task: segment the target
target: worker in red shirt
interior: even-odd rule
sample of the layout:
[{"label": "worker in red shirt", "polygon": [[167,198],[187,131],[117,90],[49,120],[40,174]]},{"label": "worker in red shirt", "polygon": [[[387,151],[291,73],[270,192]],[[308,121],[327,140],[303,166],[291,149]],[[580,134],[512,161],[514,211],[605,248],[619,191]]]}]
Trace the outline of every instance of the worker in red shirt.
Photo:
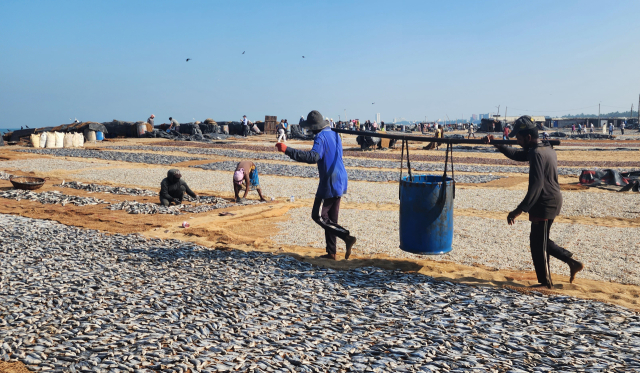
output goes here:
[{"label": "worker in red shirt", "polygon": [[508,140],[509,133],[510,131],[509,132],[509,127],[506,125],[505,125],[503,133],[503,140]]}]

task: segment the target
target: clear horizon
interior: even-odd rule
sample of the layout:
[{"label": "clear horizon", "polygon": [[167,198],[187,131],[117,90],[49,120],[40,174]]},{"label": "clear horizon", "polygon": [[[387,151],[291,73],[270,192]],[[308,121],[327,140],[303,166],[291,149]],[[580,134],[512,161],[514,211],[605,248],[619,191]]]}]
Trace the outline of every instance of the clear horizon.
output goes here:
[{"label": "clear horizon", "polygon": [[637,110],[640,74],[634,63],[640,54],[634,46],[640,27],[630,16],[640,10],[640,2],[621,1],[605,4],[594,1],[539,1],[531,3],[458,1],[449,3],[413,1],[389,3],[379,1],[359,2],[241,2],[223,3],[198,1],[186,3],[157,2],[5,1],[0,4],[0,50],[4,51],[0,66],[0,128],[39,127],[69,123],[75,118],[85,121],[144,120],[153,112],[157,123],[167,122],[169,115],[184,123],[211,117],[216,120],[238,120],[245,114],[254,121],[273,114],[293,122],[314,109],[335,120],[347,118],[374,119],[377,112],[386,123],[403,116],[406,120],[469,119],[472,114],[495,113],[500,105],[500,115],[536,115],[597,114],[599,102],[602,113]]}]

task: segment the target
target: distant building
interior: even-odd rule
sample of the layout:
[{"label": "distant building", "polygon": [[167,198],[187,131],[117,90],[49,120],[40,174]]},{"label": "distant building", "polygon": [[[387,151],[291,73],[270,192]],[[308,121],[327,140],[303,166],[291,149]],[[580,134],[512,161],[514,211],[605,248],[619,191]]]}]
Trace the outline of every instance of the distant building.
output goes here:
[{"label": "distant building", "polygon": [[600,123],[598,123],[598,118],[596,117],[582,118],[574,117],[572,118],[547,118],[545,126],[551,128],[563,128],[570,127],[575,124],[576,128],[578,124],[580,124],[589,126],[593,123],[595,128],[600,128],[604,125],[613,124],[617,129],[621,123],[627,122],[627,124],[631,124],[631,120],[627,118],[623,117],[600,117]]},{"label": "distant building", "polygon": [[472,114],[471,118],[471,122],[474,122],[478,120],[478,118],[477,114]]},{"label": "distant building", "polygon": [[488,114],[479,114],[478,120],[479,119],[490,119],[490,114],[486,113]]}]

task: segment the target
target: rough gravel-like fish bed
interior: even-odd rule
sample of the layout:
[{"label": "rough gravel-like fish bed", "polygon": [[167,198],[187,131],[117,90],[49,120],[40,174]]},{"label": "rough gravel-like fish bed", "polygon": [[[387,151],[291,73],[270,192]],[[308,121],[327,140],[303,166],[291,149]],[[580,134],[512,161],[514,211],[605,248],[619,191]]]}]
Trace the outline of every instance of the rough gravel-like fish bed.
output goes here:
[{"label": "rough gravel-like fish bed", "polygon": [[[405,252],[399,249],[399,211],[386,211],[341,209],[339,223],[349,230],[358,240],[353,250],[354,254],[364,258],[381,254],[399,258],[444,260],[467,265],[483,265],[491,268],[524,271],[534,271],[529,246],[530,223],[525,220],[516,220],[516,225],[508,226],[505,219],[495,219],[461,216],[454,217],[453,251],[443,255],[423,256]],[[595,280],[640,285],[640,258],[637,254],[640,250],[640,228],[616,228],[577,224],[553,223],[550,238],[556,243],[574,253],[574,257],[584,263],[586,267],[577,277]],[[310,219],[310,208],[297,208],[289,211],[289,221],[278,223],[279,231],[270,238],[280,244],[325,248],[324,231]],[[569,276],[569,267],[558,260],[550,258],[552,273]],[[344,257],[344,243],[338,239],[338,257]]]},{"label": "rough gravel-like fish bed", "polygon": [[185,157],[166,155],[154,153],[134,153],[111,151],[80,149],[66,149],[19,149],[15,151],[64,157],[69,157],[92,158],[114,161],[119,161],[137,163],[168,165],[177,163],[203,159],[201,158]]},{"label": "rough gravel-like fish bed", "polygon": [[[265,174],[294,177],[313,178],[318,178],[319,176],[317,167],[304,166],[292,164],[277,164],[260,162],[255,164],[260,174]],[[362,168],[358,169],[354,169],[348,168],[347,172],[349,180],[358,181],[381,182],[398,181],[400,177],[400,172],[392,171],[379,171]],[[191,166],[193,168],[200,168],[208,170],[225,171],[235,171],[238,161],[223,161],[211,163]],[[485,183],[502,178],[502,176],[486,175],[471,175],[463,174],[461,175],[456,175],[456,181],[462,183]],[[404,176],[407,176],[405,169]]]},{"label": "rough gravel-like fish bed", "polygon": [[632,371],[640,368],[640,316],[621,307],[563,296],[534,296],[504,289],[475,287],[435,281],[425,276],[368,267],[343,271],[319,268],[286,256],[252,252],[218,251],[175,240],[146,239],[137,235],[112,235],[38,220],[0,214],[0,360],[24,362],[31,370],[64,372],[89,371],[177,372],[196,371],[298,371],[303,372],[388,371],[600,371],[605,370]]}]

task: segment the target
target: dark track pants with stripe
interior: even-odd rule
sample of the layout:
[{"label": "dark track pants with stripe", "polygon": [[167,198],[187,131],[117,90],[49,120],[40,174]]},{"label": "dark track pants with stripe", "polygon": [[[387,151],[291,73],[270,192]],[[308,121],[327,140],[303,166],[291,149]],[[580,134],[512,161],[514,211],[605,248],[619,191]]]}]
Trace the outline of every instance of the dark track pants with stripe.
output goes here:
[{"label": "dark track pants with stripe", "polygon": [[531,253],[537,277],[539,283],[545,285],[553,285],[549,263],[549,257],[552,256],[566,263],[570,262],[571,258],[574,254],[554,243],[549,237],[551,226],[554,220],[550,219],[545,221],[531,221],[530,243]]},{"label": "dark track pants with stripe", "polygon": [[337,237],[343,240],[351,233],[343,227],[337,224],[340,206],[341,197],[336,197],[327,199],[315,198],[312,210],[312,219],[325,230],[326,248],[327,253],[335,255],[336,253],[336,239]]}]

